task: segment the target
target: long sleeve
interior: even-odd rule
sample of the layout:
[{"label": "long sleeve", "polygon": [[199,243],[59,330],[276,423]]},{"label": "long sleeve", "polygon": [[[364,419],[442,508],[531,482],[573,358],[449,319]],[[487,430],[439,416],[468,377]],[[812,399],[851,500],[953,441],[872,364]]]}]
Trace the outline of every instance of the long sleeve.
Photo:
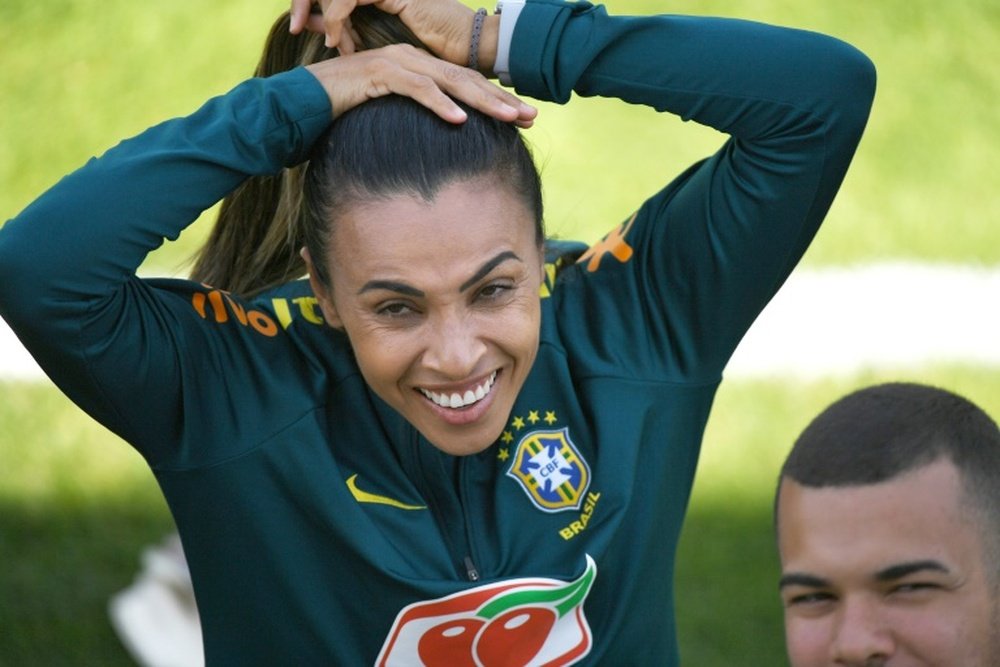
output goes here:
[{"label": "long sleeve", "polygon": [[[251,80],[212,100],[188,117],[167,121],[125,141],[63,179],[0,230],[0,313],[60,388],[98,420],[133,442],[143,433],[160,432],[167,438],[177,428],[183,407],[180,388],[185,367],[199,362],[205,348],[193,323],[199,319],[188,295],[157,289],[134,275],[145,256],[167,239],[173,239],[203,212],[250,175],[272,173],[304,159],[310,146],[331,120],[330,104],[322,88],[310,73],[300,69],[274,77]],[[126,400],[130,409],[120,410]]]},{"label": "long sleeve", "polygon": [[[837,39],[815,33],[737,20],[677,16],[609,17],[602,7],[548,0],[529,1],[520,16],[511,47],[511,75],[519,93],[564,103],[571,95],[616,97],[708,125],[731,136],[716,154],[688,170],[642,206],[636,215],[591,252],[576,270],[594,289],[585,297],[606,331],[608,318],[619,321],[623,329],[606,338],[606,349],[586,350],[613,365],[661,375],[666,368],[679,379],[710,382],[716,379],[743,334],[801,257],[828,210],[846,172],[864,128],[874,93],[874,67],[862,53]],[[628,341],[627,351],[614,342]]]}]

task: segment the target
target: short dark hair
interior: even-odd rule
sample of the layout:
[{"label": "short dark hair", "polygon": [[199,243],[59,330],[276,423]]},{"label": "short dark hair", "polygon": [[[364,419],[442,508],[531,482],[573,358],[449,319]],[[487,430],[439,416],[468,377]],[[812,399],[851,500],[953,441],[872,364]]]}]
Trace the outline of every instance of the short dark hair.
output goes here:
[{"label": "short dark hair", "polygon": [[858,390],[836,401],[814,419],[797,439],[782,468],[780,479],[788,478],[805,487],[839,487],[877,484],[943,459],[950,461],[958,471],[962,487],[963,502],[973,508],[983,524],[984,543],[1000,576],[1000,430],[994,420],[971,401],[944,389],[915,383],[886,383]]},{"label": "short dark hair", "polygon": [[338,117],[316,145],[306,174],[304,192],[305,203],[304,238],[311,255],[315,258],[314,267],[322,283],[329,284],[323,260],[331,232],[331,220],[354,203],[409,193],[430,202],[441,188],[454,182],[489,176],[491,187],[506,188],[519,197],[534,220],[536,241],[540,246],[544,239],[541,182],[533,159],[517,127],[460,104],[468,115],[464,123],[448,123],[412,99],[395,95],[387,95],[360,104]]}]

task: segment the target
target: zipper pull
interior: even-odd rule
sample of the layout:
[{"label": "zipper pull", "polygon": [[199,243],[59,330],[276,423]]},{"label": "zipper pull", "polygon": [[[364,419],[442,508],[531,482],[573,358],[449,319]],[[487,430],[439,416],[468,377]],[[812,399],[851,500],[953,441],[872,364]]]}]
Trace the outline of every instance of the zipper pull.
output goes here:
[{"label": "zipper pull", "polygon": [[464,558],[464,563],[466,568],[466,572],[469,580],[475,582],[480,579],[480,575],[474,563],[469,555]]}]

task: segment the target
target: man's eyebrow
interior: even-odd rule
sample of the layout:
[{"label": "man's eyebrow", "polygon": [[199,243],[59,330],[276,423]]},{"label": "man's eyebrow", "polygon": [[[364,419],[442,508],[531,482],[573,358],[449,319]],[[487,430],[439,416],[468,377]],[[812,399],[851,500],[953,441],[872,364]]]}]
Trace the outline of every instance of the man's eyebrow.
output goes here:
[{"label": "man's eyebrow", "polygon": [[876,572],[874,577],[876,581],[883,582],[888,582],[903,578],[913,573],[925,571],[933,571],[947,574],[951,572],[945,565],[935,560],[921,560],[892,565]]},{"label": "man's eyebrow", "polygon": [[372,290],[385,290],[397,292],[404,295],[419,298],[424,296],[424,292],[404,283],[386,280],[373,280],[366,283],[358,292],[359,295]]},{"label": "man's eyebrow", "polygon": [[782,575],[779,581],[779,590],[789,586],[801,586],[809,588],[825,588],[830,586],[830,581],[817,576],[803,573],[796,573],[794,572]]},{"label": "man's eyebrow", "polygon": [[522,261],[518,255],[511,251],[507,250],[499,253],[494,257],[482,265],[478,271],[469,279],[460,286],[460,291],[464,292],[487,275],[500,264],[510,259]]}]

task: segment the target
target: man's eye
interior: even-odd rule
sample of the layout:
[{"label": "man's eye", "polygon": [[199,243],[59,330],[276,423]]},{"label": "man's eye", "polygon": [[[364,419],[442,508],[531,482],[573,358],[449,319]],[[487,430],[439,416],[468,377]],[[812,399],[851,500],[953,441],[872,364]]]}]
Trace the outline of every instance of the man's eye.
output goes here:
[{"label": "man's eye", "polygon": [[890,591],[890,593],[904,593],[902,594],[922,592],[939,589],[941,587],[937,584],[932,582],[906,582],[893,587]]},{"label": "man's eye", "polygon": [[835,596],[829,592],[818,591],[791,596],[786,601],[786,606],[803,606],[816,605],[829,602],[835,600]]}]

